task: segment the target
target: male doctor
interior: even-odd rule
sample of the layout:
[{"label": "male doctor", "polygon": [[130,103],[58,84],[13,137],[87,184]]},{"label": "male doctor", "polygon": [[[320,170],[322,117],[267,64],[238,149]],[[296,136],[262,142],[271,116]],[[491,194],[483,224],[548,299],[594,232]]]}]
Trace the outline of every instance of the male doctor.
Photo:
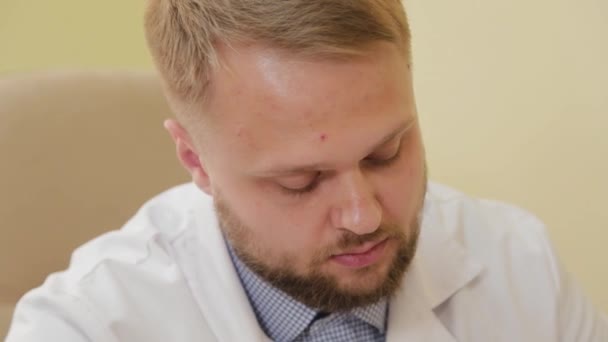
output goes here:
[{"label": "male doctor", "polygon": [[97,238],[77,250],[67,271],[50,276],[43,285],[24,296],[18,305],[7,341],[143,341],[429,341],[433,342],[544,341],[608,341],[607,321],[594,309],[562,269],[548,240],[542,223],[528,213],[506,204],[473,199],[446,187],[427,182],[424,150],[412,86],[409,28],[400,0],[150,0],[146,16],[146,36],[176,117],[164,123],[174,141],[179,159],[191,175],[193,183],[174,188],[149,201],[122,229]]}]

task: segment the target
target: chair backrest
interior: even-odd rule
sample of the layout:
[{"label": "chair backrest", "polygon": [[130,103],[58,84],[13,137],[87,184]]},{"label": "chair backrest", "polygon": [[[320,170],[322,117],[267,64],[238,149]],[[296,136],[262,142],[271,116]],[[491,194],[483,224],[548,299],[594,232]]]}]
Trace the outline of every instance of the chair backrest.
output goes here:
[{"label": "chair backrest", "polygon": [[146,199],[168,187],[188,180],[186,173],[179,167],[171,140],[162,127],[162,121],[171,114],[162,94],[159,80],[151,72],[119,71],[59,71],[4,77],[0,81],[0,302],[14,302],[26,291],[39,285],[49,273],[63,269],[67,266],[71,251],[80,244],[106,231],[119,228]]}]

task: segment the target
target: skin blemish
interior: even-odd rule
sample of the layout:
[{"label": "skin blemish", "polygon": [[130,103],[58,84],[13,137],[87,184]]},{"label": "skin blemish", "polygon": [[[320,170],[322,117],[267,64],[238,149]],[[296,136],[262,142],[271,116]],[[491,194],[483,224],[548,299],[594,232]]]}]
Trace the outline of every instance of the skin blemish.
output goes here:
[{"label": "skin blemish", "polygon": [[323,133],[320,136],[320,138],[321,142],[325,142],[326,141],[328,137],[327,138],[327,134]]},{"label": "skin blemish", "polygon": [[238,129],[236,131],[236,136],[240,141],[245,143],[248,147],[253,147],[253,142],[251,141],[251,137],[248,131],[243,127],[238,127]]}]

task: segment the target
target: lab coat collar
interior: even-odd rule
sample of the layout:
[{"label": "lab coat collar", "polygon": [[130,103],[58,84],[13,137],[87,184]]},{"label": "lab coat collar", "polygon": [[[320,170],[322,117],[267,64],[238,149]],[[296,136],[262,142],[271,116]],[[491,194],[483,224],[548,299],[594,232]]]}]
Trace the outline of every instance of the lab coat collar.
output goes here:
[{"label": "lab coat collar", "polygon": [[207,197],[207,202],[190,212],[194,220],[189,220],[192,226],[185,229],[183,234],[174,241],[175,249],[181,266],[193,295],[200,309],[206,323],[218,342],[223,341],[239,341],[244,339],[254,342],[271,342],[258,324],[256,317],[230,258],[228,250],[218,224],[211,197]]},{"label": "lab coat collar", "polygon": [[402,286],[392,299],[389,309],[389,318],[387,338],[388,342],[404,341],[455,342],[453,335],[449,332],[436,314],[435,310],[461,289],[476,278],[483,270],[483,265],[467,252],[463,245],[445,229],[447,227],[440,212],[428,200],[424,210],[418,249],[415,257],[404,279]]}]

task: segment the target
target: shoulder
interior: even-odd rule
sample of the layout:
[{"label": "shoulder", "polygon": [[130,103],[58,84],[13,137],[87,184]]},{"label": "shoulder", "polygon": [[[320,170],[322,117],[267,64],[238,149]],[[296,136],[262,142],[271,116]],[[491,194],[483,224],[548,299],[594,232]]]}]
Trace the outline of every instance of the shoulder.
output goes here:
[{"label": "shoulder", "polygon": [[203,210],[212,204],[211,200],[192,184],[183,184],[170,189],[154,197],[145,203],[120,229],[108,232],[84,244],[75,250],[71,259],[68,274],[71,278],[80,280],[85,278],[105,263],[123,264],[133,266],[141,266],[145,263],[167,263],[171,257],[171,242],[194,226],[193,217],[195,210]]},{"label": "shoulder", "polygon": [[[527,211],[516,206],[497,201],[473,198],[443,185],[431,184],[426,198],[422,232],[427,231],[427,259],[441,255],[447,260],[453,259],[446,250],[454,251],[443,247],[447,245],[431,241],[443,239],[450,245],[456,245],[465,257],[481,266],[481,271],[450,298],[448,304],[440,307],[439,315],[453,333],[459,336],[468,336],[467,340],[475,340],[472,336],[484,336],[480,340],[500,340],[501,336],[509,336],[509,340],[556,340],[558,336],[571,340],[604,340],[598,337],[608,334],[606,324],[579,288],[561,266],[542,221]],[[479,329],[478,322],[485,321],[489,317],[493,317],[495,322],[490,329]],[[453,274],[450,270],[437,266],[437,274]],[[445,283],[446,278],[436,277]],[[428,231],[436,232],[429,236]]]},{"label": "shoulder", "polygon": [[[19,302],[15,311],[15,317],[23,317],[12,326],[13,333],[29,331],[49,332],[45,322],[56,322],[56,331],[71,331],[69,327],[77,327],[90,337],[97,336],[99,340],[111,340],[105,328],[115,326],[119,328],[124,324],[134,328],[116,333],[121,336],[132,336],[126,340],[161,340],[163,329],[145,328],[139,325],[166,320],[166,312],[171,312],[178,324],[175,329],[166,332],[204,331],[204,324],[199,321],[200,329],[186,328],[196,320],[201,321],[200,314],[186,280],[175,257],[173,241],[195,227],[194,211],[204,210],[212,204],[211,200],[193,185],[185,184],[171,189],[151,199],[119,230],[106,233],[84,244],[73,253],[69,267],[64,271],[52,274],[47,278],[42,286],[27,293]],[[155,337],[149,334],[154,333],[161,334]],[[174,339],[167,336],[166,340]]]},{"label": "shoulder", "polygon": [[426,201],[425,216],[434,216],[434,220],[441,223],[442,228],[452,238],[456,240],[471,253],[479,257],[484,258],[497,251],[507,252],[516,250],[521,253],[546,256],[554,254],[549,242],[546,226],[538,217],[526,210],[514,205],[494,200],[474,198],[456,190],[436,183],[431,183],[427,194]]},{"label": "shoulder", "polygon": [[[483,271],[479,274],[476,285],[483,291],[507,298],[525,298],[537,303],[543,302],[550,306],[555,305],[561,289],[562,270],[544,224],[534,215],[516,206],[493,200],[476,199],[450,188],[440,185],[434,184],[429,187],[425,211],[425,225],[423,229],[435,229],[441,231],[442,236],[461,249],[470,259],[481,265]],[[530,312],[536,311],[530,307]]]}]

